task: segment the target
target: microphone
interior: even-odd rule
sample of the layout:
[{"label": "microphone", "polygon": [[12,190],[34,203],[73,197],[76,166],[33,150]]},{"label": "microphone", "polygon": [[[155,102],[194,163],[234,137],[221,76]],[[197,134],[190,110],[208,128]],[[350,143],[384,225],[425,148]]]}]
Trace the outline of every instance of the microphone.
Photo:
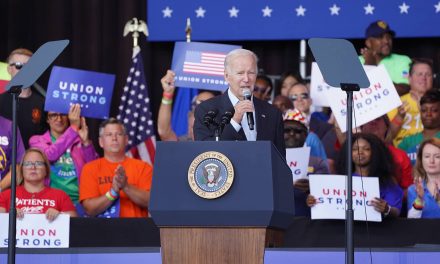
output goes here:
[{"label": "microphone", "polygon": [[214,119],[217,115],[218,114],[218,110],[216,109],[212,109],[214,110],[210,110],[204,115],[203,122],[209,129],[209,127],[213,122],[214,124]]},{"label": "microphone", "polygon": [[[246,113],[247,117],[248,125],[250,130],[254,130],[254,119],[253,114],[252,112],[248,112]],[[243,95],[246,101],[247,100],[251,100],[251,96],[252,96],[250,89],[243,89]]]},{"label": "microphone", "polygon": [[222,128],[229,123],[230,123],[230,121],[233,115],[232,112],[228,111],[226,111],[221,117],[221,121],[220,123],[222,127]]}]

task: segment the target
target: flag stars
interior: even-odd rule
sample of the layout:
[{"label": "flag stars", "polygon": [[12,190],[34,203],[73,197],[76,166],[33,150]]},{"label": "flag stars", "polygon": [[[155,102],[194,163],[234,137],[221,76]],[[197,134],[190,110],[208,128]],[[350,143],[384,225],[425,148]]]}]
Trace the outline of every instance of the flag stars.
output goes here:
[{"label": "flag stars", "polygon": [[408,9],[409,11],[410,6],[408,5],[404,2],[403,1],[402,5],[399,6],[400,11],[400,15],[401,14],[405,13],[408,14]]},{"label": "flag stars", "polygon": [[130,121],[129,120],[128,118],[124,118],[123,122],[126,124]]},{"label": "flag stars", "polygon": [[440,11],[440,1],[435,5],[434,4],[434,8],[437,10],[434,12],[439,13]]},{"label": "flag stars", "polygon": [[143,95],[142,94],[138,94],[137,98],[138,96],[138,99],[142,99],[143,97]]},{"label": "flag stars", "polygon": [[373,15],[373,13],[375,8],[376,7],[372,6],[369,2],[367,6],[364,6],[365,14],[366,15]]},{"label": "flag stars", "polygon": [[143,84],[141,84],[140,87],[141,90],[145,89],[145,85]]},{"label": "flag stars", "polygon": [[167,6],[166,8],[162,10],[163,16],[163,18],[171,18],[173,10],[169,8],[171,7]]},{"label": "flag stars", "polygon": [[145,116],[142,116],[141,119],[141,121],[145,121],[146,120]]},{"label": "flag stars", "polygon": [[339,7],[335,4],[332,4],[334,5],[329,8],[331,15],[331,16],[335,15],[339,15],[339,12],[341,8]]},{"label": "flag stars", "polygon": [[265,6],[265,8],[261,10],[263,13],[263,17],[271,17],[271,12],[272,14],[273,9],[272,9],[267,6]]},{"label": "flag stars", "polygon": [[205,17],[205,13],[206,11],[207,10],[203,9],[200,5],[199,8],[195,10],[196,14],[196,17],[199,18],[203,18]]},{"label": "flag stars", "polygon": [[228,10],[230,17],[231,18],[235,17],[236,18],[238,17],[239,9],[237,9],[234,5],[232,8]]},{"label": "flag stars", "polygon": [[140,71],[136,71],[135,74],[135,76],[139,76],[140,75]]},{"label": "flag stars", "polygon": [[298,16],[303,16],[304,18],[305,14],[305,13],[307,9],[305,8],[301,5],[299,7],[295,9],[296,13],[297,16],[300,17]]}]

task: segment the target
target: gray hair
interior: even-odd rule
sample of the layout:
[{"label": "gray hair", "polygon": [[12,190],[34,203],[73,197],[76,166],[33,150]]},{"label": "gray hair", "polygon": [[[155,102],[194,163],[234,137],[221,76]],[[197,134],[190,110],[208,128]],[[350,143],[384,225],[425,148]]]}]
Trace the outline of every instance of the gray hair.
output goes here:
[{"label": "gray hair", "polygon": [[231,51],[226,55],[225,59],[224,66],[226,72],[229,72],[229,66],[232,60],[237,57],[240,56],[246,56],[244,55],[252,56],[257,66],[256,67],[256,73],[258,73],[258,59],[257,55],[253,52],[249,50],[245,49],[236,49]]},{"label": "gray hair", "polygon": [[99,137],[101,137],[106,126],[110,124],[116,124],[121,126],[123,131],[124,135],[126,134],[126,128],[124,124],[122,122],[115,118],[112,117],[108,119],[103,121],[100,125],[99,128]]}]

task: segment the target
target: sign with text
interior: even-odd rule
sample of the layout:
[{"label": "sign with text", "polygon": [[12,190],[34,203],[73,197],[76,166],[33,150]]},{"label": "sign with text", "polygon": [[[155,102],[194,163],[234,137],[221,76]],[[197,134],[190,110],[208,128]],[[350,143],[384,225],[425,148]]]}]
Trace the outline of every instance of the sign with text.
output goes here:
[{"label": "sign with text", "polygon": [[[346,175],[316,175],[309,175],[310,189],[310,194],[316,198],[317,202],[318,203],[311,208],[311,219],[345,219],[346,215]],[[380,222],[382,221],[381,214],[375,210],[370,201],[376,197],[380,197],[379,182],[377,177],[359,177],[353,176],[353,187],[352,194],[353,200],[354,220]]]},{"label": "sign with text", "polygon": [[[16,232],[16,247],[21,248],[69,248],[70,216],[66,214],[59,214],[57,218],[52,222],[47,221],[45,214],[25,214],[24,219],[17,219]],[[0,213],[0,247],[8,247],[8,233],[9,213]]]},{"label": "sign with text", "polygon": [[[358,127],[385,114],[401,105],[402,103],[398,94],[384,66],[380,65],[367,70],[366,73],[371,84],[369,87],[353,93],[353,128]],[[327,100],[342,132],[346,132],[346,120],[347,98],[347,94],[339,88],[332,88],[330,89],[323,89],[324,93],[323,95]]]},{"label": "sign with text", "polygon": [[173,54],[172,65],[172,70],[176,73],[175,82],[175,87],[194,88],[209,90],[222,91],[227,90],[228,84],[224,79],[224,61],[227,53],[235,49],[241,48],[241,46],[208,43],[196,42],[176,42]]},{"label": "sign with text", "polygon": [[115,79],[115,75],[103,73],[54,66],[52,70],[48,85],[45,106],[45,111],[52,111],[62,113],[68,113],[69,109],[72,104],[81,104],[81,115],[87,117],[105,119],[109,118],[109,113],[114,85]]},{"label": "sign with text", "polygon": [[286,160],[288,165],[292,172],[293,180],[293,182],[301,178],[305,178],[307,176],[308,170],[308,166],[310,154],[310,147],[305,146],[307,147],[297,148],[286,148]]}]

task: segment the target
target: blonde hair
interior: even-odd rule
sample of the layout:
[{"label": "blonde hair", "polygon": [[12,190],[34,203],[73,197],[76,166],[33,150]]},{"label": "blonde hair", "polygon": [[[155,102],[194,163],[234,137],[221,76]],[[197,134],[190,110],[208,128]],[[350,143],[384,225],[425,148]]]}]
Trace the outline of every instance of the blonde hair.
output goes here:
[{"label": "blonde hair", "polygon": [[436,138],[432,138],[424,141],[420,144],[417,154],[416,164],[415,165],[413,171],[414,179],[419,178],[426,182],[427,178],[426,170],[423,168],[423,164],[422,160],[423,156],[423,151],[426,145],[430,144],[440,149],[440,139]]},{"label": "blonde hair", "polygon": [[14,50],[8,55],[7,60],[6,60],[8,64],[11,63],[10,59],[11,59],[13,55],[22,55],[30,57],[34,54],[29,50],[24,48],[19,48]]},{"label": "blonde hair", "polygon": [[[36,148],[30,148],[26,150],[23,156],[22,160],[20,164],[21,165],[20,167],[21,181],[23,181],[23,167],[22,165],[27,155],[32,152],[40,154],[45,164],[46,174],[45,178],[51,177],[50,176],[50,163],[47,157],[44,152],[40,149]],[[19,182],[18,184],[20,184]]]}]

